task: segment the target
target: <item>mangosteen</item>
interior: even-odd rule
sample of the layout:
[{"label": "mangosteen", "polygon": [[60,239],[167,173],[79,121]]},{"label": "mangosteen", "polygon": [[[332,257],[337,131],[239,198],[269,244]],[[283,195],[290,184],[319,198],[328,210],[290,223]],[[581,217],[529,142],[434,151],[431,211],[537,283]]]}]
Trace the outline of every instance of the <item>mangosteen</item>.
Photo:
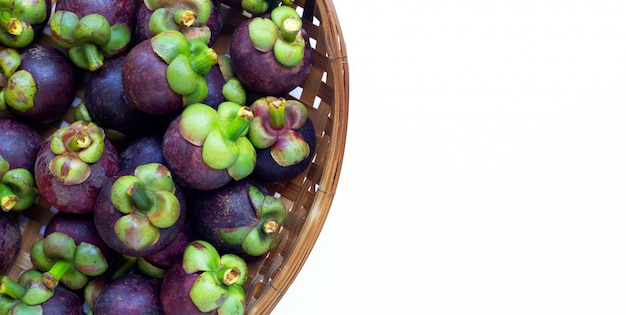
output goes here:
[{"label": "mangosteen", "polygon": [[71,124],[57,129],[42,145],[38,153],[34,172],[35,180],[40,191],[40,195],[54,207],[60,211],[71,213],[84,213],[91,212],[100,189],[110,177],[114,176],[119,170],[119,161],[118,154],[114,146],[104,135],[104,131],[94,123],[85,121],[76,121]]},{"label": "mangosteen", "polygon": [[0,13],[3,18],[0,24],[0,44],[6,47],[15,48],[23,48],[32,43],[35,39],[39,37],[48,21],[51,11],[51,0],[37,0],[23,1],[19,1],[11,1],[11,5],[4,6],[0,9]]},{"label": "mangosteen", "polygon": [[241,315],[245,313],[246,306],[245,301],[245,292],[243,286],[247,279],[248,269],[246,262],[240,257],[232,254],[225,254],[220,256],[216,249],[208,242],[196,239],[188,244],[181,258],[166,271],[161,283],[161,292],[167,292],[167,294],[161,294],[161,302],[165,314],[183,314],[187,315],[204,314],[218,314]]},{"label": "mangosteen", "polygon": [[128,274],[119,277],[111,281],[98,296],[92,310],[94,315],[115,314],[163,314],[163,310],[160,300],[160,283],[155,279],[139,274]]},{"label": "mangosteen", "polygon": [[108,259],[96,245],[86,242],[77,240],[62,232],[55,231],[50,233],[42,239],[34,242],[30,250],[30,258],[33,265],[36,269],[42,272],[42,280],[44,285],[52,289],[56,288],[61,283],[68,288],[72,290],[77,290],[83,288],[90,278],[98,276],[104,273],[108,267]]},{"label": "mangosteen", "polygon": [[315,147],[316,134],[312,123],[308,116],[307,106],[296,100],[287,100],[283,98],[268,96],[256,100],[250,107],[253,112],[254,117],[247,135],[251,142],[257,150],[257,163],[251,176],[261,181],[276,183],[288,181],[302,173],[310,165]]},{"label": "mangosteen", "polygon": [[60,119],[70,107],[75,98],[77,89],[77,74],[76,69],[66,55],[59,50],[51,46],[40,44],[33,44],[19,51],[10,48],[0,49],[0,61],[2,65],[3,73],[0,80],[0,85],[3,90],[3,96],[0,102],[0,109],[7,110],[19,120],[35,124],[46,124]]},{"label": "mangosteen", "polygon": [[217,63],[217,53],[200,40],[194,39],[189,40],[180,32],[173,30],[167,30],[139,43],[129,51],[124,62],[122,72],[123,91],[130,104],[136,108],[152,115],[162,115],[175,113],[184,106],[203,101],[207,94],[207,85],[204,78],[208,73],[213,65]]},{"label": "mangosteen", "polygon": [[302,19],[292,7],[286,6],[279,6],[271,11],[271,13],[245,20],[234,30],[231,40],[229,50],[234,72],[238,78],[248,90],[263,95],[284,96],[304,81],[309,72],[312,62],[312,50],[307,33],[302,27]]},{"label": "mangosteen", "polygon": [[50,26],[51,36],[55,43],[62,47],[67,49],[71,60],[77,67],[90,71],[95,71],[103,65],[105,58],[110,58],[123,54],[130,48],[132,36],[136,23],[136,16],[137,6],[135,0],[57,0],[54,14],[50,20]]},{"label": "mangosteen", "polygon": [[123,92],[122,77],[122,67],[125,59],[125,55],[121,55],[110,59],[90,76],[85,87],[84,103],[88,116],[91,120],[102,128],[111,132],[115,132],[123,138],[134,137],[154,132],[162,132],[168,123],[161,117],[151,115],[137,109],[127,102]]},{"label": "mangosteen", "polygon": [[174,181],[168,168],[158,163],[148,163],[129,169],[123,170],[108,180],[98,195],[94,209],[94,216],[96,228],[103,239],[108,245],[121,254],[135,257],[139,257],[152,254],[161,250],[174,241],[184,224],[186,216],[185,198],[177,185]]},{"label": "mangosteen", "polygon": [[184,34],[189,39],[195,38],[201,40],[212,47],[216,40],[221,30],[222,24],[220,9],[215,0],[186,0],[182,1],[166,0],[144,0],[139,5],[137,15],[137,23],[135,34],[137,42],[148,39],[165,30],[176,30]]},{"label": "mangosteen", "polygon": [[11,212],[7,213],[0,211],[0,275],[9,269],[8,268],[12,266],[18,255],[21,247],[22,237],[17,215]]},{"label": "mangosteen", "polygon": [[23,272],[15,282],[6,275],[0,276],[0,312],[3,314],[31,314],[54,315],[58,314],[79,315],[84,314],[83,307],[83,301],[73,292],[62,286],[59,286],[54,289],[50,289],[43,284],[41,272],[35,269],[30,269]]},{"label": "mangosteen", "polygon": [[78,244],[85,242],[96,246],[107,260],[111,260],[115,253],[104,241],[100,236],[95,226],[93,212],[78,214],[62,212],[56,212],[50,219],[46,225],[43,235],[44,238],[55,232],[60,232],[69,236]]},{"label": "mangosteen", "polygon": [[12,118],[0,118],[0,209],[4,211],[21,211],[31,206],[39,195],[33,175],[34,167],[37,153],[43,141],[40,135],[32,128],[28,125]]},{"label": "mangosteen", "polygon": [[159,163],[168,166],[163,156],[162,145],[163,138],[161,134],[151,134],[138,137],[131,141],[129,145],[120,154],[120,168],[121,170],[133,168],[143,164],[154,163]]},{"label": "mangosteen", "polygon": [[250,174],[254,168],[256,157],[255,149],[245,136],[253,114],[248,107],[231,102],[224,102],[219,105],[217,110],[205,104],[198,103],[187,106],[179,116],[170,125],[163,136],[163,155],[176,181],[186,187],[201,190],[209,190],[218,188],[233,180],[241,180]]},{"label": "mangosteen", "polygon": [[265,187],[251,180],[234,181],[218,189],[207,191],[197,191],[188,194],[188,200],[190,211],[190,220],[193,234],[195,238],[205,240],[212,244],[221,253],[231,253],[242,256],[260,256],[276,248],[281,239],[280,230],[286,216],[286,211],[283,201],[278,197],[269,195]]}]

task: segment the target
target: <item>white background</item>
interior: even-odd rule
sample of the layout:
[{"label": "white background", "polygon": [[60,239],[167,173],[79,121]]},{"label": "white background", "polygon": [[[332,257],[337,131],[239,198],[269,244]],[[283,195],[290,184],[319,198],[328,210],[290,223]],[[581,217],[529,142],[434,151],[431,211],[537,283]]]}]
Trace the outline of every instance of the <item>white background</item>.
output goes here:
[{"label": "white background", "polygon": [[599,315],[626,314],[626,1],[605,0],[498,0],[362,1],[339,0],[334,1],[348,52],[350,91],[348,136],[338,190],[321,235],[299,275],[274,310],[273,315],[342,314],[470,314],[491,315],[588,314]]}]

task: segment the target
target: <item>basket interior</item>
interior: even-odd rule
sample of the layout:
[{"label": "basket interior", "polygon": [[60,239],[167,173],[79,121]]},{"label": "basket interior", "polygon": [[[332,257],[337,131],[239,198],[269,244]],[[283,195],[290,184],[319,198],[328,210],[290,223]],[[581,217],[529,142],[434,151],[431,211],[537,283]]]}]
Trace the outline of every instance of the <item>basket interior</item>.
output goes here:
[{"label": "basket interior", "polygon": [[[290,93],[289,97],[300,100],[307,107],[316,131],[316,148],[312,162],[306,171],[292,181],[279,184],[268,184],[267,188],[281,198],[289,211],[281,230],[282,240],[278,248],[249,264],[249,277],[245,286],[246,291],[248,314],[266,314],[271,311],[294,280],[308,256],[320,232],[331,205],[339,177],[346,137],[348,106],[348,74],[347,57],[339,23],[331,0],[301,0],[292,5],[303,17],[304,26],[310,37],[313,50],[313,65],[305,81]],[[32,267],[29,255],[30,246],[41,238],[46,225],[55,212],[43,198],[39,198],[36,204],[20,213],[20,222],[23,236],[21,252],[12,267],[6,273],[15,280],[21,272]],[[247,12],[221,4],[220,8],[224,24],[219,38],[213,48],[219,53],[227,53],[230,35],[239,23],[251,16]],[[62,121],[38,129],[44,138],[62,124],[74,121],[71,109]],[[77,96],[82,98],[82,88]],[[41,41],[50,41],[44,36]]]}]

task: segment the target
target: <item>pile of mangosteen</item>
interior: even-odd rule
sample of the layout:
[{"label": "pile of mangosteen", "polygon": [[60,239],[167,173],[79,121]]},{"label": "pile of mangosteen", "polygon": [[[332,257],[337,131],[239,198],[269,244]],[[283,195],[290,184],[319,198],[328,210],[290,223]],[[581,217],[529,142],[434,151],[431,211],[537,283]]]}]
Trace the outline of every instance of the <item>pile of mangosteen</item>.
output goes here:
[{"label": "pile of mangosteen", "polygon": [[[268,186],[290,181],[306,171],[315,152],[315,131],[305,105],[288,95],[305,80],[311,66],[312,50],[309,38],[291,1],[179,0],[10,0],[0,2],[0,314],[245,314],[248,265],[277,248],[287,211],[281,197],[269,193]],[[22,248],[20,216],[36,203],[49,205],[53,215],[42,231],[42,237],[28,249]],[[247,17],[226,36],[227,51],[213,49],[220,38],[226,9],[243,11]],[[14,279],[5,274],[15,261],[20,250],[28,252],[33,266]]]}]

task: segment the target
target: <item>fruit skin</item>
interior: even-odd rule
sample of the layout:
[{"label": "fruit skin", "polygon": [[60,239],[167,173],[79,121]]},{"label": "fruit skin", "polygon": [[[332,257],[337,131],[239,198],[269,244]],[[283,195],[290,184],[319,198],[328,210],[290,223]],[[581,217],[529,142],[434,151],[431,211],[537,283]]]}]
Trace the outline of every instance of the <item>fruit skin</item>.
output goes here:
[{"label": "fruit skin", "polygon": [[38,150],[43,142],[42,138],[36,130],[24,123],[12,118],[4,118],[0,117],[0,156],[8,162],[11,169],[20,168],[24,168],[33,173]]},{"label": "fruit skin", "polygon": [[182,314],[191,315],[199,315],[204,314],[213,315],[217,315],[217,309],[209,312],[202,312],[195,306],[188,293],[196,280],[199,277],[200,273],[194,273],[188,274],[182,267],[182,263],[179,258],[171,267],[167,269],[163,277],[162,284],[162,288],[163,292],[166,292],[165,288],[175,286],[177,290],[167,290],[168,294],[162,294],[161,299],[164,310],[166,315]]},{"label": "fruit skin", "polygon": [[66,288],[61,286],[57,286],[54,291],[54,295],[50,299],[45,302],[41,304],[43,311],[43,315],[54,315],[58,314],[71,315],[84,315],[83,307],[83,303],[81,299],[77,294],[70,290]]},{"label": "fruit skin", "polygon": [[93,207],[99,191],[108,179],[116,174],[119,170],[119,159],[118,154],[114,146],[108,139],[104,138],[104,142],[105,148],[102,157],[96,162],[90,165],[91,173],[85,181],[79,184],[73,185],[66,185],[54,176],[49,169],[50,162],[56,155],[50,150],[51,136],[42,145],[38,153],[35,168],[35,179],[40,190],[40,195],[53,206],[60,211],[71,213],[85,213],[93,211]]},{"label": "fruit skin", "polygon": [[0,211],[0,273],[2,273],[8,269],[15,261],[20,251],[22,241],[22,237],[17,215],[11,212],[8,213]]},{"label": "fruit skin", "polygon": [[150,135],[146,135],[135,138],[120,154],[120,170],[134,168],[140,165],[155,162],[168,166],[163,156],[162,145],[163,138],[161,134],[152,134]]},{"label": "fruit skin", "polygon": [[234,31],[230,44],[230,55],[234,71],[237,77],[249,91],[262,95],[285,96],[292,90],[304,81],[310,70],[312,58],[312,49],[309,43],[308,33],[302,28],[302,36],[306,44],[303,58],[296,66],[288,67],[281,64],[277,61],[272,50],[265,52],[257,50],[251,43],[248,26],[253,19],[249,19],[241,23]]},{"label": "fruit skin", "polygon": [[112,315],[127,314],[164,314],[160,299],[160,285],[158,281],[140,274],[128,274],[119,277],[111,281],[99,295],[94,305],[93,312],[94,315],[103,315],[108,314]]},{"label": "fruit skin", "polygon": [[174,195],[176,196],[180,205],[180,214],[177,220],[172,226],[165,228],[160,228],[158,240],[154,243],[142,249],[135,249],[128,246],[115,234],[114,227],[117,221],[125,215],[114,206],[111,200],[111,194],[113,186],[116,180],[125,175],[132,175],[135,169],[120,170],[116,175],[112,176],[102,188],[95,201],[94,212],[94,219],[96,228],[103,239],[108,245],[116,251],[122,254],[135,257],[150,255],[162,250],[176,239],[179,232],[184,226],[186,218],[186,200],[181,188],[176,184]]},{"label": "fruit skin", "polygon": [[24,111],[18,110],[8,105],[8,111],[20,120],[35,124],[46,124],[60,119],[70,107],[75,97],[77,89],[78,75],[77,70],[66,55],[59,50],[51,46],[40,44],[33,44],[20,51],[22,62],[18,70],[24,70],[30,73],[36,84],[36,92],[33,99],[34,106]]},{"label": "fruit skin", "polygon": [[[163,152],[166,160],[177,182],[183,186],[190,187],[194,189],[207,190],[215,189],[224,185],[232,180],[227,169],[223,169],[219,170],[208,167],[205,163],[202,156],[202,147],[193,145],[186,140],[178,131],[181,118],[180,116],[173,120],[165,133],[163,141]],[[176,174],[185,174],[182,176],[176,176]]]}]

